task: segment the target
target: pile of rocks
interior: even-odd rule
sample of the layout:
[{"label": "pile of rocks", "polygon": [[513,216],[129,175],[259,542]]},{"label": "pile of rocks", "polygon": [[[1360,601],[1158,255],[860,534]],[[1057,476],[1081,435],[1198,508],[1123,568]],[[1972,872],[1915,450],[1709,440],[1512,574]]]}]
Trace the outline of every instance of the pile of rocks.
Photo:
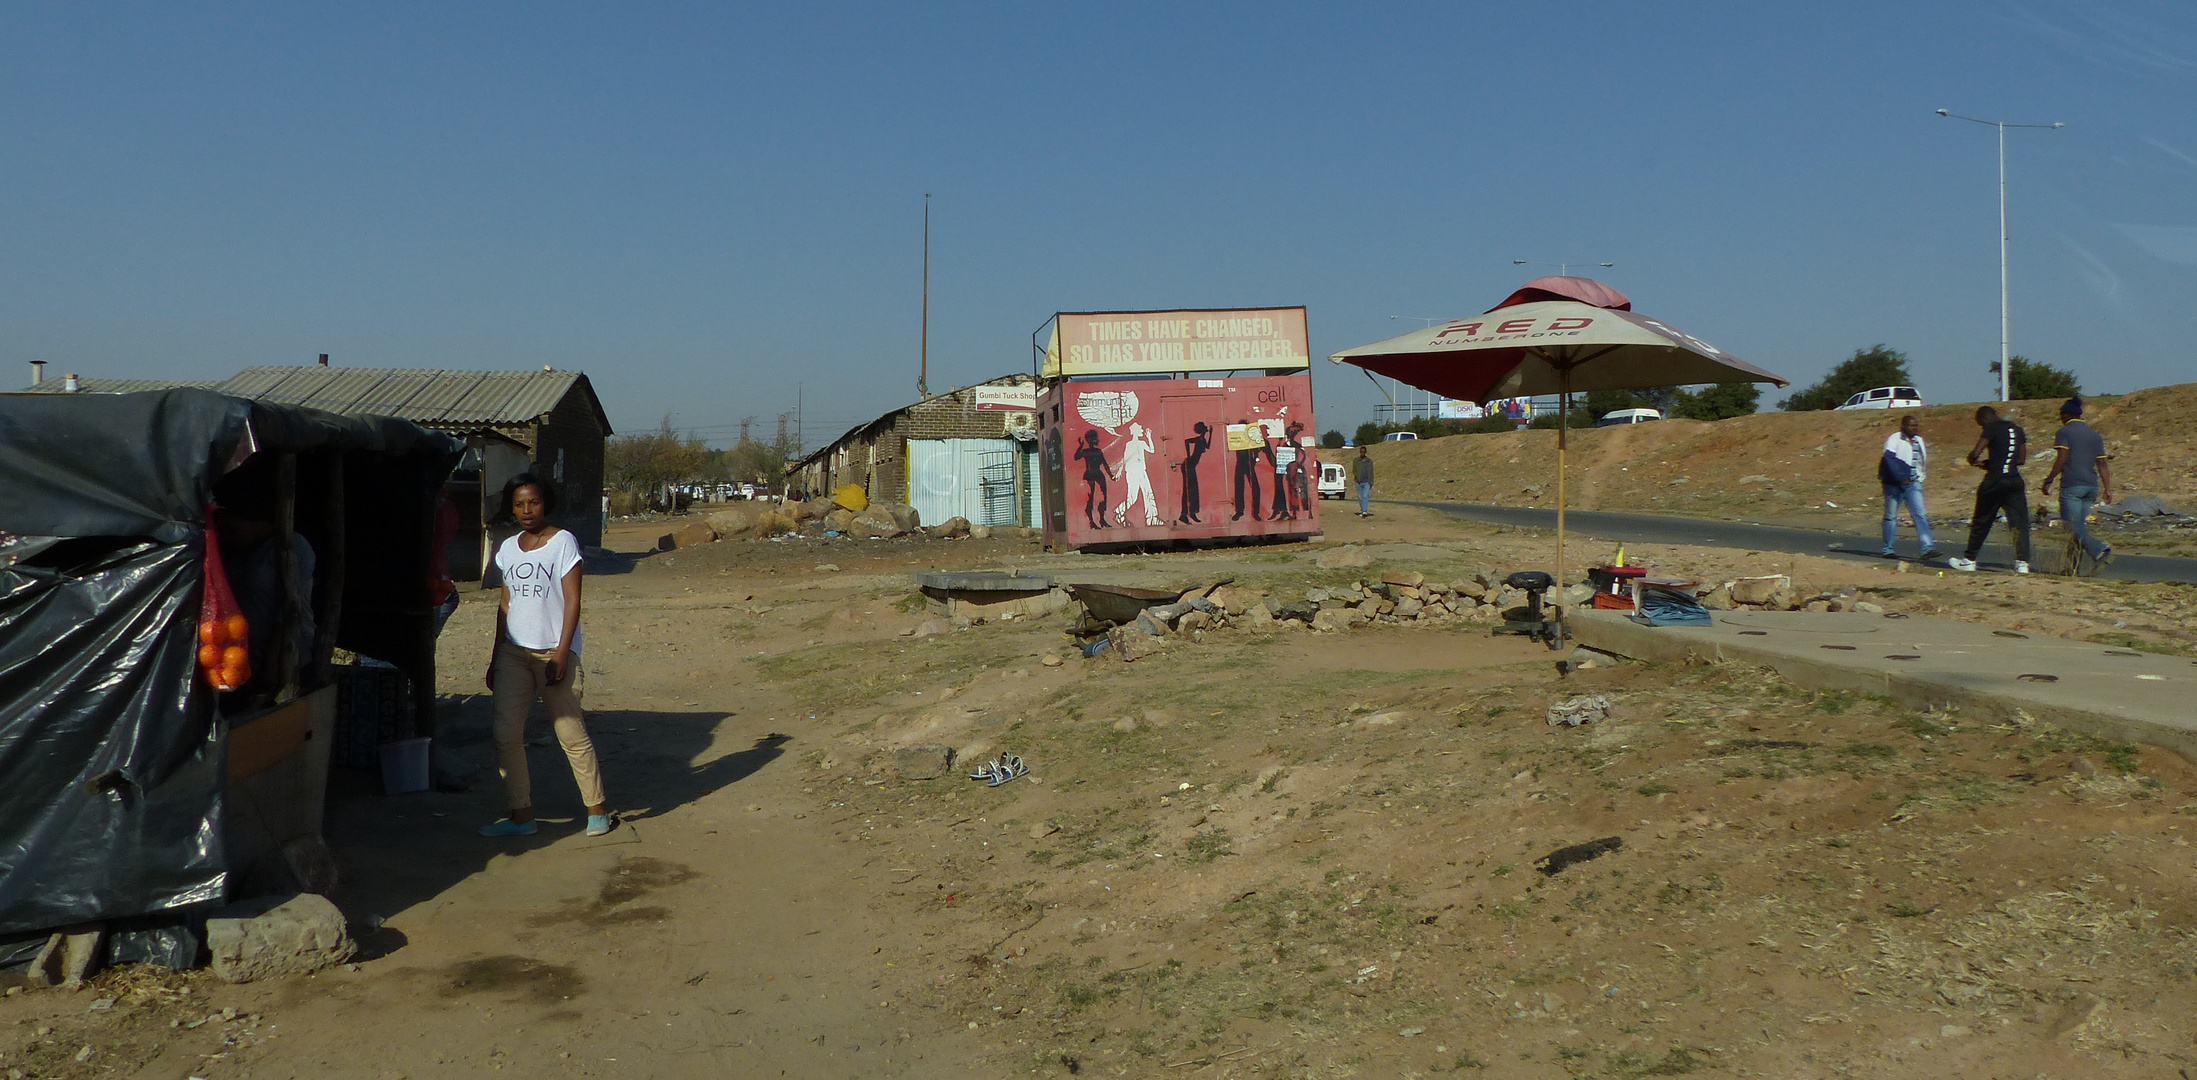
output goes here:
[{"label": "pile of rocks", "polygon": [[1036,529],[996,530],[957,516],[935,526],[924,527],[915,508],[906,504],[872,503],[858,511],[820,499],[779,504],[763,503],[730,507],[686,523],[664,535],[658,542],[662,550],[686,548],[731,538],[768,538],[781,536],[846,537],[863,539],[922,538],[945,539],[986,539],[1001,531],[1034,538]]},{"label": "pile of rocks", "polygon": [[1871,614],[1882,614],[1887,610],[1879,600],[1850,586],[1806,594],[1797,589],[1787,574],[1740,578],[1722,583],[1702,598],[1703,605],[1713,610],[1748,608],[1779,611],[1802,610],[1825,612],[1853,611]]},{"label": "pile of rocks", "polygon": [[1171,638],[1201,639],[1206,630],[1237,626],[1254,629],[1328,632],[1377,624],[1397,625],[1457,622],[1499,624],[1506,609],[1524,605],[1528,594],[1504,584],[1505,573],[1489,570],[1447,582],[1431,581],[1417,571],[1399,571],[1341,586],[1312,587],[1296,598],[1263,590],[1223,585],[1207,596],[1192,596],[1180,602],[1145,609],[1134,622],[1112,628],[1107,634],[1112,655],[1131,662],[1159,650]]}]

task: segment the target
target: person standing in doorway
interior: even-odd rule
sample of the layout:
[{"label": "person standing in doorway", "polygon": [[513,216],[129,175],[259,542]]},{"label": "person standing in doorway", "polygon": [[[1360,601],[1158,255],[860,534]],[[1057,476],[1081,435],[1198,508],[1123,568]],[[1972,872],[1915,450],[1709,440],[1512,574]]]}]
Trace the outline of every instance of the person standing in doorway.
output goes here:
[{"label": "person standing in doorway", "polygon": [[2021,427],[2001,418],[1994,408],[1984,405],[1975,412],[1976,423],[1984,430],[1967,457],[1969,464],[1984,470],[1985,476],[1978,488],[1965,555],[1950,559],[1947,564],[1955,570],[1972,572],[1978,569],[1977,560],[1999,513],[2003,510],[2015,537],[2016,559],[2013,570],[2018,574],[2029,574],[2030,536],[2026,489],[2019,467],[2026,462],[2026,433]]},{"label": "person standing in doorway", "polygon": [[1369,456],[1369,447],[1360,445],[1359,454],[1354,466],[1356,489],[1360,506],[1358,514],[1361,518],[1370,516],[1370,501],[1373,479],[1373,466]]},{"label": "person standing in doorway", "polygon": [[1887,439],[1880,461],[1879,473],[1884,495],[1883,542],[1881,553],[1886,558],[1894,557],[1898,520],[1902,507],[1909,511],[1917,531],[1921,560],[1925,561],[1939,557],[1924,505],[1923,484],[1927,470],[1927,451],[1916,417],[1910,414],[1902,417],[1898,430]]},{"label": "person standing in doorway", "polygon": [[601,836],[612,830],[595,750],[585,725],[580,636],[582,555],[573,534],[548,523],[557,506],[555,487],[523,472],[506,484],[503,502],[522,530],[500,545],[494,558],[504,584],[486,683],[493,696],[493,735],[510,816],[481,828],[481,835],[495,837],[532,835],[537,831],[524,736],[527,715],[537,697],[546,705],[587,810],[586,835]]},{"label": "person standing in doorway", "polygon": [[2061,480],[2060,511],[2064,523],[2093,562],[2094,572],[2112,561],[2113,549],[2088,532],[2086,520],[2094,503],[2112,503],[2110,468],[2102,436],[2081,419],[2085,407],[2079,396],[2065,401],[2060,410],[2062,425],[2053,440],[2059,454],[2041,486],[2041,493],[2049,498],[2055,479]]}]

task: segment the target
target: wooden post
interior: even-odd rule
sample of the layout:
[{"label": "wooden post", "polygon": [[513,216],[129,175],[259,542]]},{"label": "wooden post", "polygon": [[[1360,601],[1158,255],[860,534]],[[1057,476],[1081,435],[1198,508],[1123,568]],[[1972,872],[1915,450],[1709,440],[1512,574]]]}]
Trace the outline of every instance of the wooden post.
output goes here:
[{"label": "wooden post", "polygon": [[276,474],[276,520],[275,541],[278,545],[278,577],[281,596],[273,637],[278,705],[298,697],[299,658],[296,648],[297,613],[302,609],[298,565],[295,548],[295,519],[296,453],[284,450],[278,454]]},{"label": "wooden post", "polygon": [[315,684],[325,685],[333,678],[332,659],[342,618],[346,570],[346,509],[345,460],[341,451],[329,453],[325,494],[328,501],[323,518],[325,529],[324,548],[317,553],[317,575],[320,580],[317,593],[316,634],[311,668]]}]

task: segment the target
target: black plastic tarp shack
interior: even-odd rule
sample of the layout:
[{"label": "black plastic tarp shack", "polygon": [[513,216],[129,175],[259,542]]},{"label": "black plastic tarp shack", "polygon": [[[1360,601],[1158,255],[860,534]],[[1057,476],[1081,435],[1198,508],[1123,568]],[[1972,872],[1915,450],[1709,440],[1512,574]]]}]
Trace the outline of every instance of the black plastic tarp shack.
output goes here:
[{"label": "black plastic tarp shack", "polygon": [[222,839],[228,723],[195,666],[207,501],[225,474],[275,463],[294,484],[294,529],[321,553],[315,585],[324,617],[319,662],[336,646],[389,660],[432,688],[432,639],[428,560],[435,493],[463,447],[457,440],[397,419],[343,416],[180,389],[136,394],[0,395],[0,941],[32,931],[162,912],[223,899],[229,866]]}]

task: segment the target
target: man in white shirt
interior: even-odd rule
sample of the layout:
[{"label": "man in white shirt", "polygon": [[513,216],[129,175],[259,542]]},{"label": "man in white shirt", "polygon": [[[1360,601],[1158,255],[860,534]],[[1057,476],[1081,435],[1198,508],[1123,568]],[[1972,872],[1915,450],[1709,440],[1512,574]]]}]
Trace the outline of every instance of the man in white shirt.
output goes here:
[{"label": "man in white shirt", "polygon": [[1939,556],[1924,506],[1923,486],[1928,464],[1927,451],[1916,417],[1910,414],[1902,417],[1898,431],[1889,436],[1885,444],[1879,470],[1884,495],[1883,540],[1881,555],[1888,558],[1894,557],[1899,514],[1902,506],[1908,510],[1916,527],[1923,562]]}]

